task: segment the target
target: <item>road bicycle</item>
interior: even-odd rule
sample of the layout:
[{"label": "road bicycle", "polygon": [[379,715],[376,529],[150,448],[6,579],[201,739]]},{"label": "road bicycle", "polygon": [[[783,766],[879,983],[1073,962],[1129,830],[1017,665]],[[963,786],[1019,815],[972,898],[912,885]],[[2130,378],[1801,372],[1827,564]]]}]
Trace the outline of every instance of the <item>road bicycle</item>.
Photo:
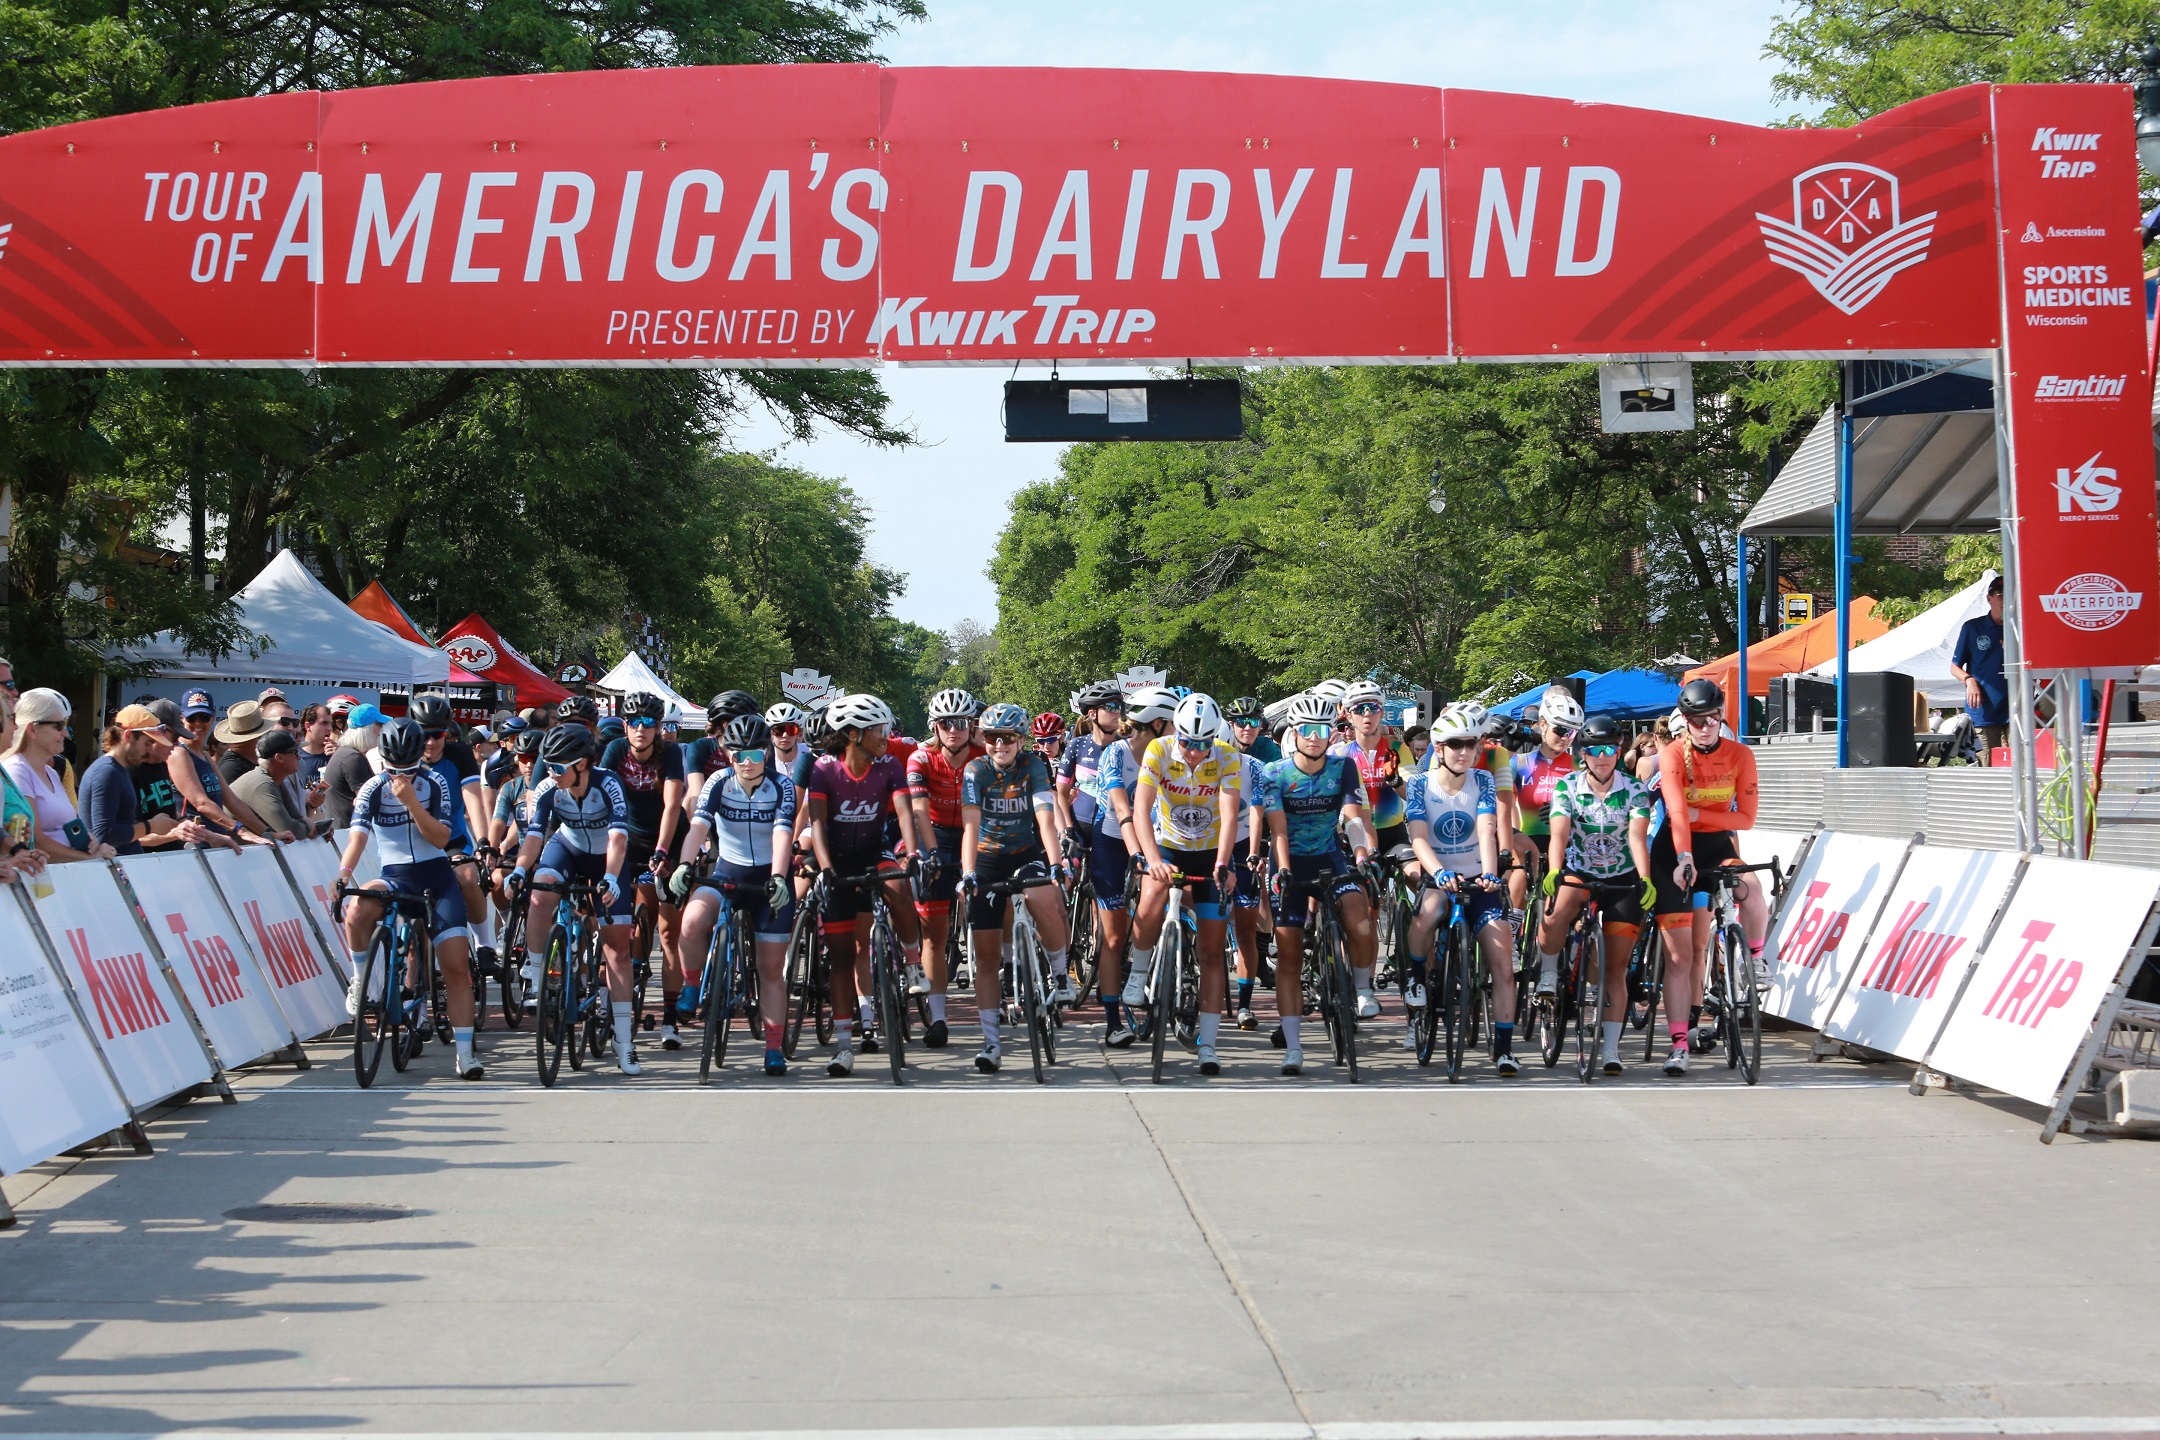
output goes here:
[{"label": "road bicycle", "polygon": [[1489,991],[1490,977],[1482,948],[1469,923],[1469,916],[1460,894],[1463,885],[1476,885],[1475,879],[1457,874],[1449,885],[1432,887],[1439,890],[1449,911],[1436,935],[1434,961],[1427,988],[1427,1004],[1413,1016],[1418,1065],[1428,1067],[1438,1048],[1450,1083],[1459,1083],[1470,1048],[1482,998]]},{"label": "road bicycle", "polygon": [[[1099,961],[1095,923],[1095,892],[1084,845],[1067,846],[1068,867],[1061,887],[1068,926],[1068,962],[1076,977],[1076,993],[1082,996],[1090,994],[1096,983]],[[1068,838],[1078,839],[1079,831],[1067,831]]]},{"label": "road bicycle", "polygon": [[1375,985],[1405,988],[1410,971],[1408,942],[1410,929],[1422,889],[1422,881],[1413,884],[1406,870],[1417,863],[1413,847],[1399,844],[1364,868],[1368,889],[1376,896],[1375,917],[1378,962],[1381,967]]},{"label": "road bicycle", "polygon": [[802,1032],[808,1024],[818,1045],[830,1044],[834,1033],[830,993],[829,957],[820,925],[828,887],[822,876],[815,878],[797,908],[787,950],[784,975],[785,1011],[783,1030],[783,1054],[792,1062],[796,1057]]},{"label": "road bicycle", "polygon": [[1535,1012],[1541,1055],[1547,1068],[1555,1066],[1564,1045],[1565,1031],[1572,1026],[1575,1038],[1575,1058],[1578,1080],[1589,1084],[1596,1066],[1601,1031],[1604,964],[1603,908],[1608,901],[1640,895],[1641,881],[1633,875],[1615,882],[1569,870],[1558,884],[1585,891],[1585,902],[1562,941],[1558,987],[1553,997],[1539,996]]},{"label": "road bicycle", "polygon": [[1026,891],[1058,883],[1038,864],[1029,864],[1005,882],[978,882],[979,892],[987,897],[1007,899],[1012,913],[1012,960],[1004,975],[1013,988],[1007,992],[1016,998],[1020,1021],[1028,1035],[1034,1077],[1039,1085],[1047,1083],[1047,1068],[1056,1063],[1057,1005],[1052,1000],[1053,987],[1047,952],[1024,898]]},{"label": "road bicycle", "polygon": [[704,1029],[700,1053],[699,1084],[708,1084],[711,1072],[723,1065],[733,1016],[742,1012],[753,1039],[759,1034],[760,1024],[751,1012],[758,979],[754,939],[749,922],[767,887],[756,883],[706,880],[704,885],[719,892],[721,905],[708,946],[702,978],[702,1017]]},{"label": "road bicycle", "polygon": [[1324,892],[1336,877],[1323,874],[1301,882],[1280,871],[1276,879],[1284,898],[1284,914],[1292,904],[1302,904],[1307,912],[1301,970],[1305,1009],[1319,1012],[1329,1036],[1333,1064],[1346,1069],[1351,1084],[1359,1081],[1356,1041],[1356,989],[1333,899]]},{"label": "road bicycle", "polygon": [[[432,907],[426,894],[398,889],[374,889],[340,883],[335,894],[340,920],[346,900],[361,897],[386,906],[371,936],[358,970],[360,1005],[353,1024],[355,1078],[362,1089],[372,1086],[386,1048],[390,1051],[395,1071],[402,1072],[419,1052],[421,1043],[404,978],[416,956],[432,966],[429,921]],[[396,986],[396,1000],[390,999],[392,980]]]},{"label": "road bicycle", "polygon": [[872,919],[869,938],[872,967],[872,999],[879,1033],[895,1085],[902,1083],[908,1023],[903,954],[893,928],[884,883],[889,878],[875,868],[857,875],[832,874],[829,894],[848,888],[868,896]]},{"label": "road bicycle", "polygon": [[[521,1029],[530,1007],[523,976],[527,955],[525,940],[526,910],[529,896],[521,879],[513,882],[509,889],[509,907],[502,922],[495,971],[500,1009],[506,1028]],[[483,981],[476,965],[476,995],[481,991]],[[476,1005],[476,1026],[483,1008]]]},{"label": "road bicycle", "polygon": [[1146,986],[1152,1082],[1163,1082],[1168,1039],[1173,1030],[1188,1051],[1195,1046],[1199,1008],[1199,969],[1197,916],[1186,909],[1189,888],[1209,882],[1185,875],[1169,888],[1166,912]]},{"label": "road bicycle", "polygon": [[556,914],[545,945],[535,1006],[536,1057],[540,1081],[546,1088],[555,1085],[566,1051],[573,1071],[583,1069],[579,1030],[582,1021],[588,1044],[595,1026],[605,1022],[612,1029],[612,1015],[605,986],[599,979],[596,900],[601,890],[597,883],[580,877],[563,882],[530,881],[529,891],[557,895]]},{"label": "road bicycle", "polygon": [[1784,879],[1780,862],[1775,858],[1759,865],[1727,864],[1712,869],[1706,877],[1711,887],[1712,934],[1705,978],[1704,1018],[1717,1020],[1725,1045],[1728,1068],[1738,1068],[1746,1084],[1756,1084],[1760,1074],[1763,995],[1767,987],[1749,947],[1739,918],[1738,897],[1745,887],[1747,875],[1767,871],[1772,875],[1772,903],[1782,894]]}]

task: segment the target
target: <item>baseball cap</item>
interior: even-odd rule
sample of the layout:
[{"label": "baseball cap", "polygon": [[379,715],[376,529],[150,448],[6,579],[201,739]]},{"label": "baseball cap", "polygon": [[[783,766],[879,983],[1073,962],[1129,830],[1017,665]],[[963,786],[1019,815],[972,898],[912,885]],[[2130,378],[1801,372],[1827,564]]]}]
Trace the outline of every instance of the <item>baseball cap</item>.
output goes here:
[{"label": "baseball cap", "polygon": [[164,728],[164,724],[148,706],[143,704],[131,704],[122,708],[115,717],[114,724],[124,731],[150,731]]},{"label": "baseball cap", "polygon": [[267,759],[280,754],[297,753],[298,741],[291,732],[276,728],[262,736],[254,745],[258,758]]},{"label": "baseball cap", "polygon": [[362,726],[382,723],[388,718],[382,711],[372,704],[361,702],[354,705],[347,714],[348,724],[352,726]]},{"label": "baseball cap", "polygon": [[257,704],[264,704],[274,701],[289,701],[288,697],[282,689],[273,685],[264,688],[257,697]]},{"label": "baseball cap", "polygon": [[186,692],[182,701],[184,719],[201,715],[215,715],[216,709],[208,692],[200,689]]},{"label": "baseball cap", "polygon": [[183,727],[183,715],[180,707],[169,698],[157,697],[141,702],[142,707],[148,710],[162,727],[177,735]]},{"label": "baseball cap", "polygon": [[1998,575],[1990,581],[1987,592],[1988,597],[2004,593],[2004,586],[2002,578]]}]

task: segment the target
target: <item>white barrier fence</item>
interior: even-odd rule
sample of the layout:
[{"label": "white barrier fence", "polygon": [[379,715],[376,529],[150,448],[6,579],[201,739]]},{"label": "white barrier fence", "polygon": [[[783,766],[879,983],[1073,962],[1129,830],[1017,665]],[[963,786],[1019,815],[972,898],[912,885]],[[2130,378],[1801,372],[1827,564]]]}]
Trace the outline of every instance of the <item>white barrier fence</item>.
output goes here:
[{"label": "white barrier fence", "polygon": [[1770,974],[1766,1012],[1820,1030],[1814,1054],[1843,1042],[1911,1061],[1921,1069],[2048,1106],[2041,1139],[2053,1140],[2098,1060],[2128,990],[2160,928],[2160,870],[1964,848],[1822,830],[1807,847],[1774,917],[1764,952]]},{"label": "white barrier fence", "polygon": [[[278,1055],[306,1064],[298,1044],[344,1024],[345,948],[332,916],[340,846],[325,839],[231,851],[180,852],[60,865],[0,890],[0,1174],[13,1173],[114,1131],[126,1132],[143,1149],[139,1114],[168,1097],[208,1084],[230,1099],[227,1070]],[[0,1225],[11,1218],[0,1201]]]}]

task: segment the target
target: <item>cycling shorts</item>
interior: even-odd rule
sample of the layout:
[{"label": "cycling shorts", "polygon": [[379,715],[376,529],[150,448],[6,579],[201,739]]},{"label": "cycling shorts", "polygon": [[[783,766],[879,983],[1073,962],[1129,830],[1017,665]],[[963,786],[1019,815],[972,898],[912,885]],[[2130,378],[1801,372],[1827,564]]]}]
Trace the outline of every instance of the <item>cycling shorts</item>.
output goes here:
[{"label": "cycling shorts", "polygon": [[1322,896],[1337,906],[1346,895],[1362,892],[1363,888],[1345,853],[1338,848],[1318,855],[1291,855],[1288,877],[1293,884],[1287,888],[1283,901],[1273,906],[1276,928],[1301,928],[1308,922],[1308,895]]},{"label": "cycling shorts", "polygon": [[[572,848],[558,833],[546,841],[533,874],[534,881],[550,882],[581,878],[597,882],[607,873],[605,856]],[[602,907],[600,918],[604,924],[628,924],[633,919],[635,879],[639,862],[626,857],[623,870],[617,874],[616,899],[610,907],[602,897],[596,897],[596,905]]]},{"label": "cycling shorts", "polygon": [[[1039,845],[1031,851],[978,857],[977,879],[984,884],[1007,882],[1025,873],[1048,875],[1047,858]],[[1009,897],[987,895],[978,891],[969,898],[967,917],[969,928],[980,931],[1000,930],[1003,924]]]},{"label": "cycling shorts", "polygon": [[[1441,894],[1443,906],[1451,902],[1459,909],[1471,933],[1476,934],[1488,925],[1507,922],[1508,910],[1505,891],[1467,888],[1456,894],[1438,891],[1438,887],[1428,886],[1428,890]],[[1442,917],[1448,916],[1449,911],[1443,908]]]},{"label": "cycling shorts", "polygon": [[1160,852],[1164,861],[1176,869],[1190,881],[1199,882],[1189,894],[1189,904],[1197,920],[1218,921],[1225,918],[1226,913],[1213,878],[1216,856],[1216,850],[1185,850],[1163,847]]},{"label": "cycling shorts", "polygon": [[[772,872],[771,865],[742,865],[716,858],[712,874],[699,882],[698,892],[709,892],[719,901],[741,905],[749,911],[753,935],[762,940],[787,940],[792,934],[795,904],[792,894],[786,904],[776,909],[771,906],[768,890]],[[760,893],[754,903],[744,897],[731,901],[717,888],[724,882],[753,887]]]},{"label": "cycling shorts", "polygon": [[[1640,896],[1641,878],[1631,869],[1623,875],[1611,877],[1594,877],[1572,869],[1566,873],[1597,885],[1596,895],[1603,923],[1606,927],[1625,926],[1639,931],[1645,922]],[[1567,883],[1564,876],[1559,888],[1565,888]]]},{"label": "cycling shorts", "polygon": [[1661,924],[1678,922],[1672,917],[1685,917],[1694,909],[1707,908],[1710,889],[1709,872],[1724,863],[1740,863],[1736,832],[1698,830],[1691,834],[1691,848],[1697,872],[1692,890],[1681,886],[1673,874],[1678,859],[1669,824],[1658,831],[1651,843],[1652,878],[1657,882],[1658,893],[1654,908]]},{"label": "cycling shorts", "polygon": [[915,908],[919,917],[925,919],[948,914],[956,897],[960,871],[961,830],[932,827],[936,847],[925,859],[934,863],[936,869],[917,885]]},{"label": "cycling shorts", "polygon": [[452,940],[470,940],[468,916],[462,890],[450,860],[446,857],[434,857],[422,862],[383,865],[380,878],[392,889],[424,894],[429,901],[429,935],[436,945]]},{"label": "cycling shorts", "polygon": [[1127,909],[1125,886],[1131,857],[1122,839],[1122,832],[1114,817],[1106,813],[1095,829],[1089,852],[1089,873],[1094,887],[1096,908],[1107,912],[1120,913]]},{"label": "cycling shorts", "polygon": [[[632,829],[629,833],[629,847],[627,853],[627,863],[633,872],[645,872],[651,857],[660,848],[657,835]],[[683,845],[688,825],[684,823],[676,826],[675,833],[665,851],[670,869],[681,863]],[[663,903],[673,904],[663,896]]]},{"label": "cycling shorts", "polygon": [[1406,822],[1398,822],[1389,825],[1378,827],[1375,836],[1377,846],[1375,854],[1383,856],[1398,846],[1406,846],[1410,844]]},{"label": "cycling shorts", "polygon": [[1237,887],[1230,906],[1234,910],[1254,910],[1258,908],[1262,898],[1260,885],[1255,872],[1255,867],[1249,851],[1241,847],[1236,854],[1232,863],[1237,875]]},{"label": "cycling shorts", "polygon": [[[830,887],[825,897],[821,930],[825,935],[845,935],[853,933],[857,919],[872,913],[872,904],[866,886],[836,884]],[[836,851],[832,852],[833,868],[839,875],[860,875],[875,868],[883,880],[903,878],[903,867],[890,851]]]}]

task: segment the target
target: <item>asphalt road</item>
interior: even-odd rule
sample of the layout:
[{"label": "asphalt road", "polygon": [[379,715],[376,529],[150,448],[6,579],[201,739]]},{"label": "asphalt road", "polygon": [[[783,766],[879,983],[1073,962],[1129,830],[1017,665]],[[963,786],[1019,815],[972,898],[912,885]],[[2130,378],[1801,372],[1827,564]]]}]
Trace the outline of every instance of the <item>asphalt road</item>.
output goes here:
[{"label": "asphalt road", "polygon": [[[1770,1037],[1764,1084],[1741,1087],[1720,1061],[1676,1082],[1646,1066],[1582,1087],[1568,1069],[1448,1086],[1397,1052],[1376,1056],[1355,1088],[1309,1051],[1306,1077],[1282,1081],[1259,1035],[1229,1035],[1224,1076],[1149,1086],[1141,1057],[1074,1044],[1050,1085],[971,1073],[971,1043],[920,1060],[899,1089],[872,1056],[844,1083],[811,1068],[776,1082],[737,1074],[699,1090],[691,1056],[647,1050],[642,1080],[590,1068],[550,1093],[534,1084],[528,1039],[490,1033],[488,1081],[455,1082],[441,1049],[363,1093],[332,1046],[316,1069],[249,1072],[234,1106],[198,1100],[159,1119],[151,1158],[104,1152],[7,1179],[23,1223],[0,1233],[0,1432],[147,1434],[194,1428],[323,1433],[927,1431],[1039,1426],[1038,1437],[1710,1434],[2160,1430],[2154,1224],[2160,1146],[2065,1137],[2043,1148],[2030,1106],[1905,1090],[1902,1070],[1808,1062],[1797,1037]],[[264,1205],[387,1207],[381,1220],[327,1224],[321,1211],[252,1212]]]}]

